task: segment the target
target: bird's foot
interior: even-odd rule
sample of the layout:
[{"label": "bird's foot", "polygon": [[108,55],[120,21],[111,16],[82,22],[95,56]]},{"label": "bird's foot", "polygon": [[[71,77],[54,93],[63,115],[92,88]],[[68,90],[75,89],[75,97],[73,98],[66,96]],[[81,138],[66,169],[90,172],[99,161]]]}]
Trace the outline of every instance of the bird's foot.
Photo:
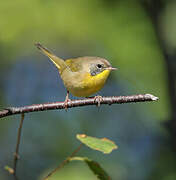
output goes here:
[{"label": "bird's foot", "polygon": [[71,103],[72,102],[71,99],[70,99],[67,97],[66,96],[64,103],[64,105],[63,105],[66,111],[67,111],[68,107],[68,103]]},{"label": "bird's foot", "polygon": [[94,102],[97,102],[97,106],[100,107],[100,105],[103,100],[102,96],[97,95],[97,96],[94,97]]},{"label": "bird's foot", "polygon": [[70,98],[69,100],[69,91],[67,89],[67,95],[66,95],[63,107],[64,107],[67,112],[68,107],[68,103],[71,103],[72,102]]}]

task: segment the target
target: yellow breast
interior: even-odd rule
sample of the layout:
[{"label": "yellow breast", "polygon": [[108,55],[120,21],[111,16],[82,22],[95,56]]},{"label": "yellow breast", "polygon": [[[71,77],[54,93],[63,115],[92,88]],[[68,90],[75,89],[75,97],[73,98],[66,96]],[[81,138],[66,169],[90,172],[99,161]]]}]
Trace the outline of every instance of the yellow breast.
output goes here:
[{"label": "yellow breast", "polygon": [[109,70],[104,70],[104,71],[94,76],[93,76],[89,73],[87,73],[85,74],[83,80],[82,78],[82,82],[79,87],[73,87],[70,89],[69,89],[71,93],[75,96],[80,97],[86,97],[90,96],[95,93],[97,92],[103,87],[110,72]]}]

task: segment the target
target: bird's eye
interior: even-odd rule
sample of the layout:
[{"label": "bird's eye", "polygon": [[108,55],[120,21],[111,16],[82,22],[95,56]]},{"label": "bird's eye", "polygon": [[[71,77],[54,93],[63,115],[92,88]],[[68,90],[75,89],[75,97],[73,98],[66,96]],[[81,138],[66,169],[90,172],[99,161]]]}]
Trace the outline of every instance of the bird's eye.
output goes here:
[{"label": "bird's eye", "polygon": [[99,68],[102,68],[102,65],[101,64],[97,64],[98,69]]}]

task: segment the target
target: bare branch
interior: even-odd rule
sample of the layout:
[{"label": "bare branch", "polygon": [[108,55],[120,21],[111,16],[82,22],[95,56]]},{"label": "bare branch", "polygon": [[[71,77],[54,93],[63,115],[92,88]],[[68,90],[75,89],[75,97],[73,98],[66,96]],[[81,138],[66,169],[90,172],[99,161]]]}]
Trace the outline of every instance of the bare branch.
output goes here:
[{"label": "bare branch", "polygon": [[[101,103],[97,98],[91,97],[93,98],[79,99],[73,100],[68,102],[67,107],[67,108],[71,108],[75,107],[91,105],[98,105],[99,103],[104,104],[109,104],[109,105],[113,104],[132,103],[150,101],[155,101],[159,98],[150,94],[143,94],[145,95],[140,94],[139,95],[123,96],[101,97]],[[12,115],[40,111],[52,110],[59,109],[65,109],[65,103],[63,102],[51,102],[53,103],[36,104],[27,106],[19,107],[12,107],[6,108],[0,111],[0,118]]]},{"label": "bare branch", "polygon": [[19,125],[17,138],[16,149],[14,155],[14,168],[13,166],[14,173],[13,173],[15,180],[17,180],[16,172],[17,166],[17,162],[19,158],[19,148],[20,144],[21,134],[23,124],[24,118],[24,113],[22,113],[21,116],[20,125]]}]

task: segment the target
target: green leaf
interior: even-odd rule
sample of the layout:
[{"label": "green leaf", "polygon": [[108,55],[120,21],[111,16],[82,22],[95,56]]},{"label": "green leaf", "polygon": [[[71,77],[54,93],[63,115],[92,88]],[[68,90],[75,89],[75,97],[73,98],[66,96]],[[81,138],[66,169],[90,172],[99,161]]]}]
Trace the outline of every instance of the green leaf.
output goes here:
[{"label": "green leaf", "polygon": [[84,144],[92,149],[100,151],[107,154],[113,152],[111,151],[118,148],[116,144],[112,141],[106,138],[98,139],[100,138],[91,137],[84,134],[77,134],[76,138],[77,136],[77,140],[78,139]]},{"label": "green leaf", "polygon": [[96,175],[99,180],[108,180],[112,179],[110,177],[105,171],[97,162],[87,158],[88,157],[74,157],[69,159],[71,161],[75,160],[82,161],[83,161],[87,164],[91,171]]}]

